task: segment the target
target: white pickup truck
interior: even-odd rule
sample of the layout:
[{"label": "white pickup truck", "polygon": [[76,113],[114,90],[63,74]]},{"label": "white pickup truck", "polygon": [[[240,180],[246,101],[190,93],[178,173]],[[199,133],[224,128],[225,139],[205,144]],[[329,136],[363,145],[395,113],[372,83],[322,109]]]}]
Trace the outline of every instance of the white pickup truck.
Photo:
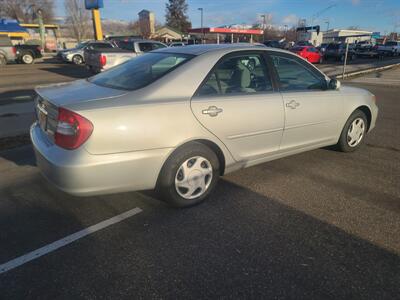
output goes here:
[{"label": "white pickup truck", "polygon": [[383,45],[378,45],[377,44],[376,49],[378,52],[379,53],[387,55],[396,56],[400,55],[400,42],[396,41],[388,41]]},{"label": "white pickup truck", "polygon": [[93,73],[98,73],[120,64],[132,58],[147,52],[157,49],[167,47],[165,44],[156,41],[148,40],[126,40],[122,41],[113,41],[119,48],[102,49],[94,50],[85,50],[84,55],[85,63],[87,68]]}]

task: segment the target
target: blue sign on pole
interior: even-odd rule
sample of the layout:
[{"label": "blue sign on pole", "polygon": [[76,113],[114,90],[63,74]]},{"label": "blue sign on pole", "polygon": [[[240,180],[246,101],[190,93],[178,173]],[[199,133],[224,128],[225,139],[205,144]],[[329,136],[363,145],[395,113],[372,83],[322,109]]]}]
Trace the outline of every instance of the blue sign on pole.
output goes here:
[{"label": "blue sign on pole", "polygon": [[380,32],[373,32],[371,37],[375,39],[379,39],[381,35],[380,36]]},{"label": "blue sign on pole", "polygon": [[85,0],[85,8],[88,9],[97,9],[102,8],[104,7],[103,0]]}]

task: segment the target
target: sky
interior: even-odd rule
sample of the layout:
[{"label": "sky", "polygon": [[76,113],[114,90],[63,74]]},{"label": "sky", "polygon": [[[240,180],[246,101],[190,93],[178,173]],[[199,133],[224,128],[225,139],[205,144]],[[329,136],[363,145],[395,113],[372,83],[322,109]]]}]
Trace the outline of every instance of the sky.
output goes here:
[{"label": "sky", "polygon": [[[329,21],[329,28],[344,28],[355,26],[365,30],[382,32],[382,34],[400,30],[400,0],[334,0],[330,1],[318,0],[187,0],[189,8],[188,14],[193,27],[200,27],[200,7],[204,9],[204,26],[217,26],[233,24],[252,24],[261,21],[261,14],[267,14],[275,25],[286,25],[291,26],[297,24],[298,19],[307,19],[309,23],[313,20],[314,25],[319,24],[324,31],[327,27]],[[165,6],[166,0],[104,0],[104,7],[101,11],[101,18],[130,21],[137,19],[137,13],[143,8],[154,12],[158,22],[165,23]],[[64,0],[55,0],[58,16],[64,16]]]}]

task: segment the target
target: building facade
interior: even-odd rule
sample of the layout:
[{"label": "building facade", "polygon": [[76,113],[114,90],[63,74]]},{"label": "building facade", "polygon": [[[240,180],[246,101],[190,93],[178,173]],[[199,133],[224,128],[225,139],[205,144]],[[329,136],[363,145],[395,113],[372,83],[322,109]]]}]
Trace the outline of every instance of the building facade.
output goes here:
[{"label": "building facade", "polygon": [[153,35],[154,35],[155,31],[155,17],[154,13],[147,10],[143,10],[138,13],[139,17],[139,23],[141,34],[144,38],[148,38]]},{"label": "building facade", "polygon": [[351,30],[335,29],[331,29],[331,30],[324,32],[323,39],[323,43],[341,42],[356,43],[361,41],[370,40],[373,33],[374,32],[359,30]]}]

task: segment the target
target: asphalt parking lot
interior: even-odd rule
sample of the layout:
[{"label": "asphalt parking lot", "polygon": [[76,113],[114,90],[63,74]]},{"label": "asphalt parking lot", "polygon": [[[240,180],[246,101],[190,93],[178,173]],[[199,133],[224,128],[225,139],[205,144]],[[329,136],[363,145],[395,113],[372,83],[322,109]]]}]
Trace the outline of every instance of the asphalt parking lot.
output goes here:
[{"label": "asphalt parking lot", "polygon": [[[38,173],[30,145],[0,152],[0,299],[143,298],[256,298],[327,299],[398,299],[400,288],[400,112],[399,100],[400,84],[393,83],[400,75],[400,68],[376,74],[351,79],[348,84],[365,88],[376,94],[380,113],[376,128],[368,137],[364,146],[357,153],[345,154],[329,149],[320,149],[242,170],[222,178],[214,194],[206,203],[193,208],[181,210],[171,209],[155,199],[151,192],[127,193],[100,197],[78,198],[64,194],[47,183]],[[24,262],[29,257],[23,256],[33,251],[32,260]]]}]

